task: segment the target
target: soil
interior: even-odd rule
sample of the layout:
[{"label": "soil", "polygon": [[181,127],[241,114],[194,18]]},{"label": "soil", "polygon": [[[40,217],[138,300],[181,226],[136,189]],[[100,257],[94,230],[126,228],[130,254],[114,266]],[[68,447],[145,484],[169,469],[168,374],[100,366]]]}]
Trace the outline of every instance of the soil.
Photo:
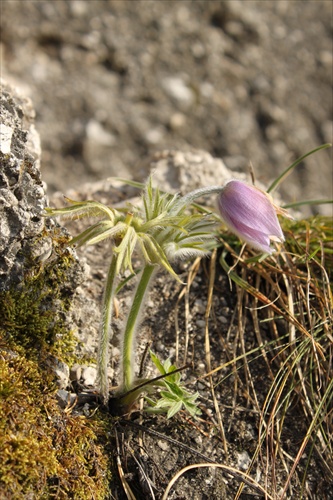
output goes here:
[{"label": "soil", "polygon": [[[229,168],[246,172],[251,160],[257,176],[266,186],[295,159],[323,143],[332,141],[332,1],[202,1],[42,1],[2,0],[1,4],[2,52],[2,76],[14,83],[30,96],[36,110],[36,127],[41,135],[43,176],[50,193],[114,175],[132,176],[141,182],[146,176],[149,156],[156,151],[174,148],[184,150],[190,147],[202,149],[223,160]],[[309,199],[332,198],[332,151],[327,150],[305,160],[281,188],[282,198],[288,202]],[[304,213],[317,212],[331,213],[331,206],[306,208]]]},{"label": "soil", "polygon": [[[36,127],[42,137],[42,173],[54,205],[62,203],[55,190],[70,194],[75,199],[87,197],[87,189],[81,185],[114,175],[134,178],[142,182],[149,170],[149,157],[157,151],[168,149],[190,150],[194,146],[222,158],[231,171],[246,171],[251,160],[258,178],[266,185],[294,159],[323,143],[332,141],[332,2],[241,1],[154,1],[1,1],[2,46],[3,56],[2,76],[19,87],[31,98],[36,110]],[[168,499],[234,499],[241,482],[241,471],[246,472],[256,451],[262,406],[271,383],[270,372],[262,357],[255,354],[247,356],[249,369],[240,361],[237,373],[233,364],[225,366],[231,358],[252,350],[259,343],[251,307],[229,282],[221,267],[217,264],[212,309],[209,321],[210,363],[212,368],[224,367],[214,374],[215,404],[207,373],[208,369],[205,348],[205,315],[207,304],[210,260],[204,260],[198,266],[185,296],[183,287],[164,274],[158,275],[150,292],[140,331],[138,363],[147,341],[152,340],[152,348],[163,360],[170,356],[180,364],[193,363],[183,374],[188,389],[199,392],[202,414],[198,421],[181,412],[172,420],[133,412],[129,419],[120,419],[116,427],[121,468],[136,498],[161,498],[170,479],[186,465],[213,461],[238,470],[234,477],[217,468],[192,469],[175,482]],[[108,246],[100,244],[97,253],[95,247],[78,251],[86,263],[87,280],[78,292],[73,316],[84,353],[95,354],[101,294],[109,255]],[[270,441],[254,461],[250,475],[275,498],[279,497],[306,429],[306,424],[296,400],[284,426],[280,455],[272,458]],[[286,201],[332,197],[332,152],[325,150],[303,162],[280,191]],[[309,449],[306,449],[284,498],[333,499],[332,478],[315,451],[308,465]],[[134,195],[134,191],[108,190],[105,186],[94,195],[102,201],[110,196],[112,204]],[[115,320],[116,333],[121,329],[130,298],[128,286],[119,297],[119,316]],[[117,384],[119,344],[116,334],[113,340],[111,376]],[[245,485],[240,499],[265,498],[254,486]],[[267,323],[261,323],[260,332],[265,342],[271,340],[273,334]],[[111,498],[126,499],[121,485],[114,483]],[[304,213],[331,213],[327,206],[309,208]],[[192,264],[177,269],[186,282]],[[81,297],[90,316],[81,316],[80,303]],[[71,233],[77,234],[79,225],[68,223]],[[112,431],[112,446],[116,449],[116,434]],[[301,479],[308,466],[304,490]],[[282,334],[286,325],[278,324]],[[249,379],[253,385],[249,398]]]},{"label": "soil", "polygon": [[[169,421],[165,417],[141,413],[139,407],[133,408],[131,414],[120,418],[110,432],[112,447],[116,448],[124,476],[137,499],[153,498],[160,499],[171,478],[188,464],[215,463],[237,470],[234,477],[228,471],[210,467],[190,469],[174,484],[168,499],[206,499],[227,500],[235,498],[253,457],[250,477],[275,498],[330,499],[333,494],[331,477],[316,452],[312,454],[304,489],[302,483],[311,449],[306,448],[285,496],[280,496],[308,425],[296,397],[284,420],[280,444],[282,452],[276,457],[271,441],[265,439],[260,454],[256,454],[262,420],[261,411],[272,383],[272,374],[277,374],[280,362],[270,355],[268,364],[258,351],[251,353],[259,345],[258,325],[260,325],[261,342],[265,344],[286,333],[289,326],[279,319],[272,326],[267,309],[233,286],[219,264],[220,249],[216,260],[213,298],[208,324],[209,350],[206,343],[206,315],[212,259],[205,259],[198,263],[188,263],[175,267],[182,280],[188,283],[187,287],[178,283],[170,276],[162,272],[157,275],[148,295],[137,342],[137,372],[142,360],[147,343],[162,361],[170,357],[177,366],[190,365],[183,373],[183,381],[191,392],[199,391],[199,406],[203,414],[196,420],[182,411]],[[96,355],[97,334],[101,299],[110,256],[109,243],[103,242],[95,246],[77,249],[79,256],[86,266],[87,279],[78,292],[73,310],[73,322],[78,329],[81,354]],[[69,191],[68,196],[77,199],[94,199],[114,206],[128,202],[137,203],[137,189],[113,186],[111,181],[85,185],[81,191]],[[119,333],[123,328],[135,284],[131,282],[122,289],[117,297],[117,317],[112,318],[114,334],[111,343],[111,385],[116,386],[119,382]],[[265,498],[264,493],[255,486],[246,484],[242,490],[240,499]],[[86,220],[66,221],[66,225],[72,234],[77,234],[86,227]],[[113,498],[126,499],[122,486],[116,480],[112,487]],[[151,377],[159,374],[153,370],[152,362],[146,362],[146,376]],[[212,378],[214,396],[207,375],[210,367],[217,370]],[[63,206],[63,199],[58,195],[53,195],[52,205]],[[248,276],[249,283],[255,284],[255,276]],[[239,356],[236,364],[227,362]],[[87,391],[80,380],[80,390]],[[248,353],[244,362],[243,353]]]}]

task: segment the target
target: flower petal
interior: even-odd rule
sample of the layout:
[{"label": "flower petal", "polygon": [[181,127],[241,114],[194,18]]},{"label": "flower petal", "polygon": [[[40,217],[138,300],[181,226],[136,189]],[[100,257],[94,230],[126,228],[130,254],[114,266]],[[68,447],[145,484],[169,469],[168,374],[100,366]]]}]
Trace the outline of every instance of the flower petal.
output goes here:
[{"label": "flower petal", "polygon": [[242,239],[253,247],[265,252],[272,253],[272,250],[269,245],[270,237],[274,237],[281,241],[284,241],[284,236],[277,217],[275,208],[272,202],[266,193],[253,186],[237,180],[231,180],[225,185],[218,198],[219,209],[224,220],[231,230]]}]

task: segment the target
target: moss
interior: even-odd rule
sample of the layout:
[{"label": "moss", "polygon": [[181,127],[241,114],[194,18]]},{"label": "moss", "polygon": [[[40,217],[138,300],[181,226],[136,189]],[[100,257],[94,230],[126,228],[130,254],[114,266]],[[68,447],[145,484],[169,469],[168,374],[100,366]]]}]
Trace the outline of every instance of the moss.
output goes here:
[{"label": "moss", "polygon": [[57,406],[52,380],[36,363],[12,352],[6,352],[0,362],[0,447],[2,459],[0,465],[0,497],[14,499],[28,498],[29,494],[33,494],[35,498],[68,498],[79,499],[92,498],[92,490],[96,499],[103,499],[107,497],[108,485],[108,458],[102,442],[104,431],[101,421],[96,417],[90,420],[85,417],[66,414]]},{"label": "moss", "polygon": [[2,460],[0,466],[0,491],[4,498],[20,498],[30,492],[39,492],[43,486],[41,483],[46,476],[56,474],[58,469],[52,444],[52,435],[47,420],[47,415],[45,411],[50,402],[50,394],[45,394],[46,386],[36,364],[10,351],[0,363],[0,371],[1,375],[0,388],[1,401],[0,406],[0,446]]},{"label": "moss", "polygon": [[7,291],[0,294],[0,442],[0,498],[6,499],[43,498],[101,499],[108,498],[110,464],[106,443],[106,417],[96,415],[90,419],[83,416],[75,416],[59,408],[56,399],[56,386],[53,373],[48,369],[46,361],[53,355],[69,364],[75,360],[74,349],[76,340],[73,333],[68,330],[65,319],[71,304],[72,293],[66,282],[76,264],[72,254],[65,249],[66,238],[53,234],[55,251],[53,258],[43,266],[39,264],[31,269],[22,287],[18,290]]},{"label": "moss", "polygon": [[65,319],[67,313],[71,306],[71,301],[73,292],[67,282],[70,275],[70,269],[77,265],[74,258],[65,246],[69,239],[62,235],[52,234],[54,245],[54,256],[43,265],[38,263],[30,267],[24,283],[17,289],[7,291],[0,293],[0,315],[2,319],[0,326],[0,334],[8,346],[15,346],[15,348],[23,348],[25,355],[29,357],[39,356],[39,358],[52,354],[63,360],[74,352],[76,340],[72,332],[68,331]]}]

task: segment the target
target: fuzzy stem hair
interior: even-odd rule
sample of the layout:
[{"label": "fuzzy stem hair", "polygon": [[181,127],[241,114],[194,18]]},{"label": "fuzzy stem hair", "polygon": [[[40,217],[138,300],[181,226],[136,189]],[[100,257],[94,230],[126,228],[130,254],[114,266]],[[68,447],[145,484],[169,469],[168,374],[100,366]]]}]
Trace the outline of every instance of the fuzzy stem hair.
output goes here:
[{"label": "fuzzy stem hair", "polygon": [[148,263],[143,269],[133,300],[123,335],[122,354],[122,378],[123,376],[121,391],[126,392],[132,388],[134,377],[134,363],[133,358],[135,342],[135,337],[137,324],[149,283],[156,268],[157,267]]},{"label": "fuzzy stem hair", "polygon": [[109,396],[109,386],[107,370],[109,359],[109,345],[111,333],[111,323],[113,311],[113,306],[115,291],[115,286],[117,271],[117,255],[113,255],[108,272],[106,284],[103,297],[103,302],[101,323],[99,335],[98,349],[98,353],[97,357],[98,361],[98,383],[101,395],[105,403],[107,403]]}]

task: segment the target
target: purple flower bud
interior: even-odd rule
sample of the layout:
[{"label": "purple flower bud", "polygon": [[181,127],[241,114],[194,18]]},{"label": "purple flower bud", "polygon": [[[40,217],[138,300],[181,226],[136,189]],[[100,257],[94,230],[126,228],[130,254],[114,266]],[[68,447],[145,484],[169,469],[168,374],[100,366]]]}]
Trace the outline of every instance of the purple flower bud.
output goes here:
[{"label": "purple flower bud", "polygon": [[218,199],[218,206],[222,217],[229,228],[233,232],[252,247],[261,251],[271,254],[273,251],[270,245],[270,239],[273,239],[284,242],[284,236],[277,217],[277,212],[287,216],[285,211],[275,206],[272,201],[269,195],[257,188],[239,180],[231,180],[223,187]]}]

